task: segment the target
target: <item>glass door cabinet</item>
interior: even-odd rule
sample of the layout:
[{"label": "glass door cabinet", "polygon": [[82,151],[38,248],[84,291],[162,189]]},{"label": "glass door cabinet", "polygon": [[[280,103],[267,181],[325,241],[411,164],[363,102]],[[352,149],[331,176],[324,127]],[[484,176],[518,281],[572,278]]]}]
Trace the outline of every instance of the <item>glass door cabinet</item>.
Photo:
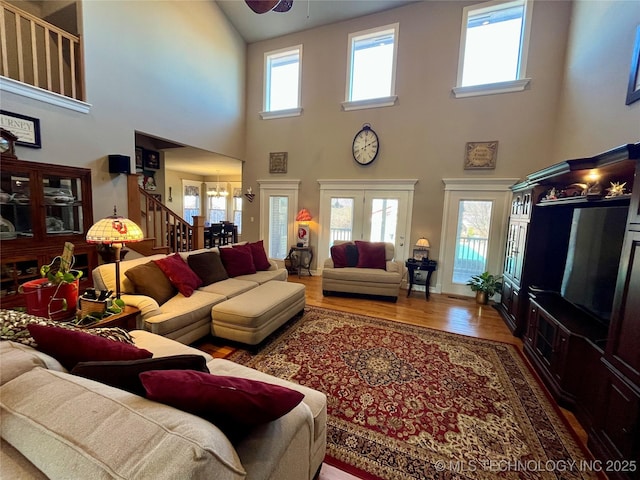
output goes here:
[{"label": "glass door cabinet", "polygon": [[0,167],[0,237],[1,260],[0,281],[0,307],[7,308],[24,305],[25,301],[19,293],[19,286],[25,282],[40,277],[40,266],[50,263],[54,257],[62,254],[65,241],[74,244],[74,269],[84,271],[81,280],[81,290],[91,284],[91,271],[97,264],[96,246],[85,243],[86,233],[93,223],[91,187],[91,173],[89,169],[25,161],[3,155]]}]

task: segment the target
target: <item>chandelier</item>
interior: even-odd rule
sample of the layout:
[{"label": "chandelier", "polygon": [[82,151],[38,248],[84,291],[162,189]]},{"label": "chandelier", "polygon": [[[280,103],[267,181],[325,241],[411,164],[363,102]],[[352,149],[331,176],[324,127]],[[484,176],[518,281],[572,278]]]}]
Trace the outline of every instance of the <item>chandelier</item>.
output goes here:
[{"label": "chandelier", "polygon": [[217,180],[215,189],[211,189],[207,191],[207,195],[209,196],[220,197],[225,197],[229,195],[229,192],[224,188],[220,189],[219,174],[219,170],[217,170]]}]

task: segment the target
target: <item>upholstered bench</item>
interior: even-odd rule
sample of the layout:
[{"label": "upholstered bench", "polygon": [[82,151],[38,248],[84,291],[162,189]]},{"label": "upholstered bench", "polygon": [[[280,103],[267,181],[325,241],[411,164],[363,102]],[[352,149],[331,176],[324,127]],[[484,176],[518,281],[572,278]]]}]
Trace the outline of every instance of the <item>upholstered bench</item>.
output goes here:
[{"label": "upholstered bench", "polygon": [[256,345],[298,313],[304,310],[305,304],[305,288],[303,284],[275,281],[269,281],[247,292],[215,305],[211,309],[212,324],[211,332],[215,336],[250,345]]}]

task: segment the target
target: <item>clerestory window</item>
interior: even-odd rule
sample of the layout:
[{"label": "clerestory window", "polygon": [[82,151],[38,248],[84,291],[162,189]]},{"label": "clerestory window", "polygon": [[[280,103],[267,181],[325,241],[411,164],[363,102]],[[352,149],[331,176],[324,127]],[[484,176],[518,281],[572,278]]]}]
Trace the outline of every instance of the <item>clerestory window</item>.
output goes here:
[{"label": "clerestory window", "polygon": [[300,115],[301,111],[301,79],[302,45],[265,53],[264,78],[264,110],[261,114],[262,118],[275,118]]},{"label": "clerestory window", "polygon": [[349,49],[345,101],[342,108],[346,110],[393,105],[396,99],[395,90],[396,65],[399,24],[396,23],[364,31],[349,34]]},{"label": "clerestory window", "polygon": [[526,77],[526,69],[531,12],[533,0],[515,0],[511,1],[495,0],[486,3],[471,5],[463,9],[457,86],[454,90],[457,97],[524,90],[529,81]]}]

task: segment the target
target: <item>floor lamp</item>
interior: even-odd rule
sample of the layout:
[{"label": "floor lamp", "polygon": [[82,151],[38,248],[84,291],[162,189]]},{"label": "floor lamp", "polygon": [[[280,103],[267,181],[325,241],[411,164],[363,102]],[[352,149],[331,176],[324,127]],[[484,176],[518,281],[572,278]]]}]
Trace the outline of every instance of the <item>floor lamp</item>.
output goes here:
[{"label": "floor lamp", "polygon": [[114,206],[114,215],[101,219],[90,228],[87,234],[86,239],[88,243],[93,243],[109,245],[114,249],[116,284],[116,298],[119,299],[121,294],[120,285],[120,257],[121,249],[125,243],[136,242],[143,240],[144,236],[140,227],[134,222],[124,217],[118,215]]}]

